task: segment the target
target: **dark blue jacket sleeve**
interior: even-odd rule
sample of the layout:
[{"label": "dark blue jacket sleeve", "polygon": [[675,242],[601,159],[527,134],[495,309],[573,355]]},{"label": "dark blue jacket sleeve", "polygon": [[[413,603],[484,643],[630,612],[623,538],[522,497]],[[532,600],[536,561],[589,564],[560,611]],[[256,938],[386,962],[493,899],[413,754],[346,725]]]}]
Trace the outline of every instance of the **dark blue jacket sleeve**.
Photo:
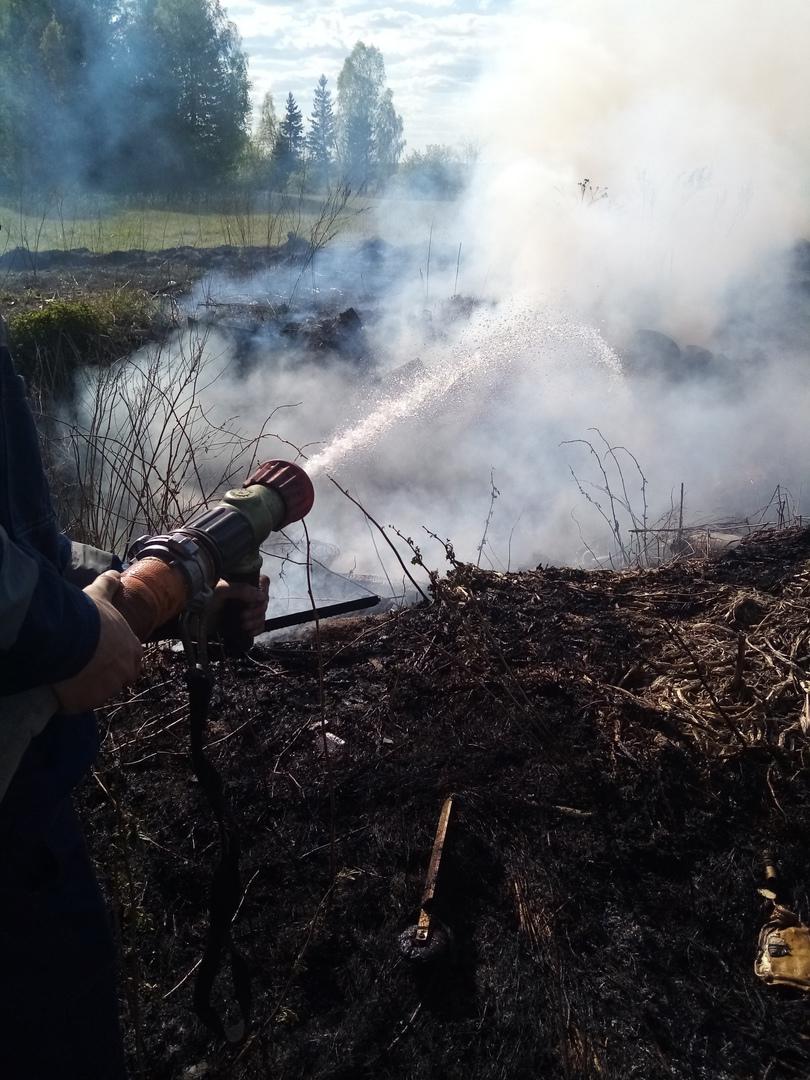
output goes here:
[{"label": "dark blue jacket sleeve", "polygon": [[56,567],[36,550],[25,544],[18,544],[22,551],[37,562],[39,573],[26,613],[13,644],[7,649],[0,652],[0,694],[13,694],[39,685],[56,683],[77,674],[89,662],[97,647],[100,631],[100,619],[95,605],[80,589],[64,580]]},{"label": "dark blue jacket sleeve", "polygon": [[0,638],[0,696],[61,681],[76,674],[87,664],[96,649],[100,632],[100,619],[95,605],[78,587],[61,577],[71,550],[60,538],[39,450],[39,440],[22,379],[15,372],[10,354],[3,340],[3,325],[0,319],[0,528],[0,617],[5,623]]}]

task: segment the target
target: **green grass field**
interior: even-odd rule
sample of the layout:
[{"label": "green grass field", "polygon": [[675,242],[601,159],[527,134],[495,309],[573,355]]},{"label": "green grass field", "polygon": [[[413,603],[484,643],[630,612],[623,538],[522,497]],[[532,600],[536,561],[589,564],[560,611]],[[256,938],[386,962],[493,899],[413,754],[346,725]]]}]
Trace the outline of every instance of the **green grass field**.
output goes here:
[{"label": "green grass field", "polygon": [[58,197],[0,202],[0,254],[19,246],[33,252],[85,248],[97,254],[117,250],[161,250],[178,246],[209,247],[226,244],[240,246],[275,246],[284,242],[290,233],[308,240],[322,230],[327,218],[333,235],[384,236],[392,241],[411,240],[422,231],[427,239],[431,225],[448,216],[448,204],[423,200],[381,199],[377,196],[352,196],[340,207],[316,195],[282,195],[275,193],[258,196],[200,197],[196,206],[186,199],[182,208],[160,206],[150,199],[138,204],[133,200],[81,198],[69,202]]},{"label": "green grass field", "polygon": [[[244,198],[215,207],[202,203],[199,208],[178,209],[117,204],[108,200],[83,201],[68,209],[58,200],[28,201],[23,207],[0,203],[0,253],[18,247],[36,251],[84,248],[99,253],[117,250],[160,250],[177,246],[209,247],[225,244],[243,246],[274,246],[285,241],[290,232],[307,238],[336,208],[313,196],[274,199],[268,210],[266,198],[262,207]],[[337,213],[334,223],[341,233],[362,229],[363,206],[351,198]]]}]

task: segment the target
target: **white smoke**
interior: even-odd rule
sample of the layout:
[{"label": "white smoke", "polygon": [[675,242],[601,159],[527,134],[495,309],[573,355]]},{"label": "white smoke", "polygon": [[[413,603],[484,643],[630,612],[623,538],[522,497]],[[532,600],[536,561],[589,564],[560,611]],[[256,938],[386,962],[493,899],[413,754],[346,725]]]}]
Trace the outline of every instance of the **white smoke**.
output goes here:
[{"label": "white smoke", "polygon": [[[663,513],[682,481],[693,520],[754,512],[777,483],[787,484],[799,498],[809,443],[802,420],[807,302],[791,281],[787,253],[808,232],[810,117],[802,105],[810,30],[810,6],[794,0],[768,8],[755,0],[573,2],[515,4],[506,20],[507,30],[470,103],[482,149],[480,167],[459,213],[431,223],[432,241],[464,242],[463,289],[497,304],[500,316],[474,316],[470,330],[437,345],[419,342],[415,312],[451,291],[452,263],[426,287],[427,262],[390,303],[391,314],[381,325],[377,352],[388,365],[421,356],[428,370],[417,388],[347,424],[326,459],[409,532],[421,521],[453,539],[466,558],[474,555],[487,513],[490,466],[500,493],[488,539],[490,556],[506,564],[581,558],[581,528],[594,548],[606,544],[589,533],[602,525],[574,488],[567,468],[598,482],[587,449],[559,446],[596,428],[634,452],[646,474],[650,517]],[[536,329],[539,321],[565,323],[570,327],[589,324],[622,353],[640,326],[671,334],[683,344],[725,350],[709,379],[677,381],[678,370],[614,387],[579,336],[568,333],[576,365]],[[381,229],[416,229],[412,209],[399,216],[389,204],[377,218]],[[381,420],[413,405],[419,399],[419,416],[380,426]],[[497,317],[512,325],[505,364]],[[440,403],[426,388],[452,386]],[[373,452],[363,441],[375,429]]]},{"label": "white smoke", "polygon": [[[245,432],[256,430],[275,405],[297,404],[274,418],[273,428],[286,442],[268,448],[267,456],[295,455],[291,443],[311,457],[318,499],[309,523],[311,535],[343,552],[334,564],[343,572],[403,575],[361,515],[327,480],[333,474],[383,524],[393,523],[425,549],[426,562],[442,565],[442,554],[419,528],[424,525],[453,541],[459,556],[503,569],[549,562],[580,562],[608,554],[611,532],[569,475],[573,467],[591,497],[605,503],[593,457],[579,438],[600,446],[599,429],[610,442],[628,447],[644,471],[645,483],[625,451],[617,452],[636,514],[654,522],[684,483],[688,520],[752,514],[781,483],[799,500],[808,455],[806,368],[810,301],[791,268],[789,249],[808,233],[810,122],[803,100],[810,31],[810,5],[790,0],[768,7],[757,0],[596,0],[590,3],[521,3],[512,7],[512,22],[471,101],[482,143],[481,164],[464,203],[439,207],[388,201],[376,218],[379,233],[421,243],[420,258],[376,282],[354,272],[348,243],[330,263],[336,288],[367,317],[370,371],[280,348],[277,336],[254,341],[253,365],[245,372],[227,355],[208,408],[212,422],[237,415]],[[670,334],[682,344],[722,350],[700,378],[686,377],[677,364],[643,376],[623,361],[639,327]],[[445,320],[447,301],[455,289],[457,244],[463,243],[460,290],[483,301],[468,319]],[[240,297],[269,295],[266,279],[237,285]],[[404,375],[389,374],[418,360]],[[491,474],[499,493],[492,505]]]},{"label": "white smoke", "polygon": [[480,121],[484,163],[466,208],[465,238],[473,237],[477,262],[501,296],[523,291],[540,300],[561,296],[592,311],[614,333],[642,321],[695,343],[707,339],[723,318],[727,288],[775,249],[780,251],[808,232],[810,115],[803,106],[807,50],[810,43],[810,7],[801,0],[766,5],[754,0],[599,0],[566,3],[519,3],[511,20],[512,31],[478,87],[471,111]]}]

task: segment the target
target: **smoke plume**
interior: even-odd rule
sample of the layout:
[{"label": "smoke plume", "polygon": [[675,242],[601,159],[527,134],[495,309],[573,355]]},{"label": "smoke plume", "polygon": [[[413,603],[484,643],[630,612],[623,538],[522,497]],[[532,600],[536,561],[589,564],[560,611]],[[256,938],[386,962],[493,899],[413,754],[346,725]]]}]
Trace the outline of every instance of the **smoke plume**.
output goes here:
[{"label": "smoke plume", "polygon": [[[420,407],[357,445],[380,418],[407,408],[409,390],[394,401],[360,408],[327,455],[342,477],[410,533],[421,522],[452,538],[465,557],[473,557],[481,541],[490,495],[490,470],[499,493],[482,558],[500,566],[586,558],[585,545],[602,557],[612,541],[600,517],[571,480],[573,468],[593,498],[606,502],[588,447],[560,445],[580,437],[599,443],[594,427],[632,452],[646,474],[643,484],[629,456],[622,457],[639,517],[646,498],[650,520],[667,511],[682,481],[692,521],[753,514],[777,484],[787,485],[800,503],[807,439],[800,409],[785,404],[803,399],[809,303],[794,245],[807,234],[810,119],[801,105],[810,9],[796,1],[768,10],[758,2],[522,4],[520,5],[474,96],[470,113],[480,119],[481,157],[476,178],[461,208],[430,222],[434,262],[432,286],[426,289],[427,254],[396,291],[388,290],[375,348],[383,368],[420,357],[427,371],[415,392]],[[455,242],[463,243],[463,291],[496,306],[474,314],[468,326],[445,326],[436,342],[437,300],[452,293]],[[414,219],[390,203],[378,217],[381,230],[414,236]],[[638,344],[640,328],[673,336],[674,356]],[[602,361],[609,345],[624,359],[625,376],[617,380]],[[556,337],[538,331],[538,322],[568,329]],[[447,384],[447,392],[432,398],[425,385]]]},{"label": "smoke plume", "polygon": [[[684,484],[686,520],[709,521],[755,513],[778,484],[791,489],[798,510],[810,440],[804,420],[808,330],[807,251],[795,245],[807,235],[810,118],[803,105],[810,8],[797,0],[768,7],[753,0],[599,3],[518,3],[470,105],[481,135],[480,165],[464,201],[427,207],[392,198],[383,205],[371,230],[397,245],[375,271],[349,240],[318,257],[296,291],[296,305],[323,305],[330,287],[341,304],[356,303],[365,321],[366,363],[320,362],[259,332],[247,370],[224,345],[220,377],[208,408],[212,421],[238,414],[245,431],[258,430],[273,405],[296,404],[274,418],[273,431],[309,456],[318,497],[309,532],[330,549],[329,563],[343,573],[387,575],[395,592],[404,577],[373,528],[327,480],[332,474],[383,524],[393,523],[423,549],[426,563],[442,566],[443,554],[420,526],[452,540],[459,556],[502,570],[551,561],[606,565],[617,540],[610,520],[618,514],[622,534],[671,510]],[[277,298],[279,282],[263,277],[234,286],[243,298]],[[633,507],[632,515],[611,504],[594,450],[601,454],[612,492]],[[206,288],[228,292],[227,282],[208,282]],[[618,450],[605,456],[602,436]]]},{"label": "smoke plume", "polygon": [[552,295],[588,309],[612,333],[647,324],[692,342],[706,344],[726,315],[727,290],[774,251],[782,251],[807,232],[810,117],[801,105],[810,32],[810,7],[796,0],[769,7],[754,0],[651,0],[588,0],[582,3],[520,4],[511,23],[513,32],[494,58],[476,93],[473,114],[481,118],[485,159],[467,208],[465,235],[475,237],[476,260],[500,294],[525,293],[541,301]]}]

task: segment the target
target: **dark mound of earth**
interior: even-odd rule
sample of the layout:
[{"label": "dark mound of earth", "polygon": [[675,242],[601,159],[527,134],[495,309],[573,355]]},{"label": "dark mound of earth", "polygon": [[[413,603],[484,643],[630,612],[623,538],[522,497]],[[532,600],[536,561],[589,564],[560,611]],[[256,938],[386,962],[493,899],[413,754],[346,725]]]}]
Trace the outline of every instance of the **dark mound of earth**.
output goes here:
[{"label": "dark mound of earth", "polygon": [[[133,1074],[147,1077],[492,1078],[696,1078],[734,1080],[810,1076],[809,1005],[799,992],[769,989],[754,979],[752,959],[765,905],[759,894],[763,849],[773,850],[784,874],[783,902],[808,914],[810,794],[806,770],[810,677],[810,530],[796,529],[754,535],[720,559],[615,573],[551,568],[503,576],[460,564],[438,586],[431,606],[323,626],[318,637],[261,650],[245,662],[218,661],[208,747],[226,782],[242,842],[244,895],[232,929],[255,975],[255,1021],[247,1040],[235,1049],[215,1045],[190,1012],[193,975],[204,941],[209,880],[217,849],[216,827],[188,761],[187,704],[179,655],[155,646],[138,692],[105,712],[106,737],[97,775],[82,791],[83,816],[119,928],[124,958],[123,1000]],[[441,800],[452,791],[458,799],[436,911],[453,933],[453,950],[433,967],[413,967],[398,953],[398,936],[415,918]]]},{"label": "dark mound of earth", "polygon": [[[12,293],[29,288],[69,294],[79,281],[83,290],[96,291],[123,285],[172,296],[183,296],[203,275],[220,273],[232,279],[249,278],[265,269],[287,266],[304,267],[309,265],[315,252],[310,242],[291,232],[283,244],[244,246],[233,245],[195,246],[187,245],[157,250],[132,249],[98,252],[86,248],[34,250],[20,246],[0,254],[0,269],[4,288]],[[378,275],[391,275],[398,266],[397,252],[379,240],[366,239],[352,247],[352,263],[372,281]]]},{"label": "dark mound of earth", "polygon": [[188,245],[158,250],[131,249],[94,252],[87,248],[76,248],[33,250],[26,247],[16,247],[0,255],[0,270],[19,273],[51,271],[67,268],[93,271],[93,269],[142,266],[156,268],[172,263],[183,264],[203,270],[237,267],[241,265],[248,267],[271,265],[285,258],[299,258],[308,252],[310,245],[304,240],[291,234],[286,243],[279,246],[259,246],[245,247],[233,245],[197,246]]}]

